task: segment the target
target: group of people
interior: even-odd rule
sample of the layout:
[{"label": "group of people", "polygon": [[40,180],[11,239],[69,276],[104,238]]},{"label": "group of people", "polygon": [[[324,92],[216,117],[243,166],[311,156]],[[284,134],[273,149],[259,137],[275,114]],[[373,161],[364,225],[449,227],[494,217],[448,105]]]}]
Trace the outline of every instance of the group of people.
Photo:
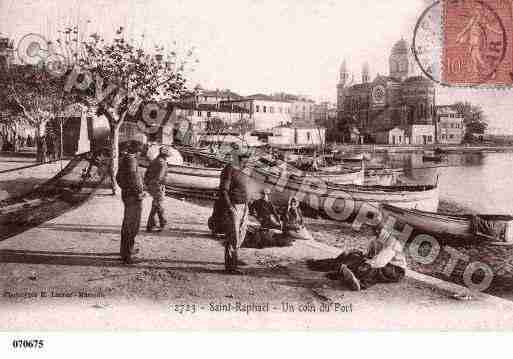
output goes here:
[{"label": "group of people", "polygon": [[163,203],[165,194],[164,182],[167,172],[167,158],[170,154],[169,150],[165,147],[161,147],[158,156],[151,161],[143,178],[138,161],[138,155],[142,150],[142,146],[137,141],[132,141],[127,146],[119,162],[118,172],[116,176],[116,180],[121,190],[121,195],[124,206],[124,214],[121,232],[121,239],[120,252],[122,260],[125,264],[131,264],[135,262],[134,256],[139,252],[135,245],[135,238],[138,233],[141,222],[142,208],[142,203],[147,191],[152,197],[152,205],[147,223],[146,231],[150,232],[163,230],[167,224]]},{"label": "group of people", "polygon": [[41,136],[36,139],[37,143],[38,150],[37,155],[37,161],[40,163],[45,163],[51,161],[55,161],[59,156],[60,149],[57,141],[50,135]]},{"label": "group of people", "polygon": [[[244,274],[239,268],[238,251],[245,239],[250,212],[258,219],[262,228],[288,230],[303,226],[303,218],[296,198],[291,197],[285,214],[280,216],[270,199],[270,190],[263,190],[261,199],[250,203],[249,188],[249,177],[242,170],[246,166],[249,154],[245,152],[235,152],[232,157],[233,161],[228,163],[221,172],[219,193],[220,197],[218,201],[221,205],[222,211],[221,215],[225,223],[223,230],[225,235],[224,246],[225,270],[231,274]],[[137,252],[134,245],[141,221],[142,203],[146,191],[152,196],[153,200],[147,224],[147,231],[162,230],[167,225],[163,204],[165,194],[164,183],[167,171],[166,158],[170,155],[166,147],[161,147],[159,154],[150,164],[143,179],[140,172],[136,155],[142,150],[138,142],[131,142],[121,160],[116,179],[122,190],[122,199],[125,207],[121,235],[121,256],[124,263],[129,264],[134,263],[134,256]],[[383,228],[380,233],[370,244],[367,252],[351,251],[342,254],[337,258],[338,264],[336,272],[330,274],[331,278],[341,280],[354,290],[365,289],[377,283],[388,282],[398,282],[405,276],[406,262],[402,244],[391,234]]]},{"label": "group of people", "polygon": [[26,138],[22,135],[17,135],[15,134],[10,136],[4,135],[0,136],[0,151],[17,151],[22,148],[27,147],[33,147],[33,142],[32,138],[29,134]]}]

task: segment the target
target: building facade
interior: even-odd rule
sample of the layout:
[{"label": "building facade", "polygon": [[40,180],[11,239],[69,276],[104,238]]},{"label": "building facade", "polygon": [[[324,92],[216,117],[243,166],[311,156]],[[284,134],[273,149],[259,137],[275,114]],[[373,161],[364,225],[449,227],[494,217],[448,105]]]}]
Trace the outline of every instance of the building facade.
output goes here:
[{"label": "building facade", "polygon": [[0,37],[0,72],[5,71],[11,66],[14,60],[14,46],[13,41],[8,38],[4,37]]},{"label": "building facade", "polygon": [[337,118],[337,108],[336,104],[327,101],[323,101],[313,106],[312,115],[314,123],[325,123],[329,121],[333,120]]},{"label": "building facade", "polygon": [[248,112],[251,119],[254,124],[255,131],[265,131],[273,129],[271,128],[292,124],[292,105],[290,101],[277,99],[271,96],[260,94],[249,96],[243,99],[232,101],[223,101],[222,106],[236,106],[241,108]]},{"label": "building facade", "polygon": [[291,101],[291,113],[292,121],[293,125],[300,126],[310,126],[314,124],[313,119],[314,101],[306,99],[297,99]]},{"label": "building facade", "polygon": [[[337,104],[338,120],[349,126],[356,126],[365,137],[374,142],[381,141],[385,138],[394,138],[377,134],[398,128],[403,129],[407,138],[414,143],[418,142],[419,131],[425,132],[427,125],[432,127],[434,138],[435,110],[435,88],[431,81],[415,74],[414,62],[408,44],[405,40],[400,40],[393,47],[389,59],[389,76],[377,75],[371,82],[368,64],[363,64],[361,82],[354,84],[350,81],[346,62],[344,61],[340,69],[339,80],[337,87]],[[419,125],[423,127],[414,127]]]},{"label": "building facade", "polygon": [[194,91],[190,93],[184,97],[183,102],[189,103],[193,103],[199,105],[217,105],[223,101],[239,100],[243,97],[227,89],[219,90],[220,89],[212,90],[207,90],[197,86]]},{"label": "building facade", "polygon": [[465,133],[464,118],[463,114],[458,113],[455,109],[450,106],[437,106],[436,127],[436,137],[437,143],[444,144],[458,144],[462,143]]},{"label": "building facade", "polygon": [[323,146],[325,143],[326,129],[322,127],[277,127],[272,129],[272,136],[268,136],[268,145],[275,147],[314,147]]}]

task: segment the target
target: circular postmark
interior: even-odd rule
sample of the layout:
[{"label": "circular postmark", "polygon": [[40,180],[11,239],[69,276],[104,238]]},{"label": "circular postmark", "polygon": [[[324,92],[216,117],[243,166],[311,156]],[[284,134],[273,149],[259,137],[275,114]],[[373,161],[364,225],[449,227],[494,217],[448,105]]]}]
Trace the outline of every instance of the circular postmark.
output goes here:
[{"label": "circular postmark", "polygon": [[[470,1],[436,1],[424,10],[416,24],[412,44],[412,50],[414,57],[422,72],[433,81],[446,86],[475,86],[487,83],[496,84],[511,83],[510,72],[505,63],[508,42],[506,29],[501,16],[510,16],[510,14],[503,14],[493,9],[494,1],[488,2],[477,0]],[[502,7],[495,7],[503,11]]]}]

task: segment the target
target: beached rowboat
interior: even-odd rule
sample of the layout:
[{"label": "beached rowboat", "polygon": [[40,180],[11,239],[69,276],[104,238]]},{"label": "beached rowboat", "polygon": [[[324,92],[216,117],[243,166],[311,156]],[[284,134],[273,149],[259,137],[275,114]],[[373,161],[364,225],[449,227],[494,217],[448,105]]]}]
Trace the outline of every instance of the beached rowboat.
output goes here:
[{"label": "beached rowboat", "polygon": [[[219,189],[221,168],[211,168],[188,165],[168,165],[168,174],[166,179],[166,183],[172,186],[211,190]],[[297,179],[306,176],[316,178],[322,181],[330,182],[340,184],[363,184],[364,180],[364,170],[346,170],[348,171],[330,172],[304,172],[298,171]],[[142,167],[147,167],[143,163]]]},{"label": "beached rowboat", "polygon": [[[285,164],[278,166],[261,158],[253,162],[250,167],[242,173],[247,173],[247,181],[250,199],[258,199],[265,188],[270,189],[273,201],[278,205],[286,205],[290,196],[295,196],[305,206],[319,211],[321,215],[330,217],[330,213],[343,211],[343,207],[347,208],[351,207],[353,212],[357,211],[365,204],[378,208],[380,203],[388,203],[404,208],[415,208],[428,211],[436,211],[438,207],[439,194],[437,185],[396,186],[363,186],[351,184],[337,184],[326,180],[321,176],[300,176]],[[221,171],[218,169],[207,169],[203,171],[190,171],[181,179],[177,174],[171,173],[167,175],[167,185],[192,189],[201,187],[193,183],[201,182],[203,189],[207,189],[207,179],[212,178],[215,171]],[[217,190],[219,181],[216,186],[210,185],[212,190]],[[197,176],[201,174],[209,176]]]},{"label": "beached rowboat", "polygon": [[513,216],[505,215],[476,215],[466,214],[462,215],[438,213],[409,209],[411,210],[396,207],[388,204],[382,204],[382,213],[386,221],[389,216],[394,217],[396,221],[409,225],[418,231],[423,233],[432,234],[440,240],[458,239],[468,241],[478,241],[508,243],[513,244]]}]

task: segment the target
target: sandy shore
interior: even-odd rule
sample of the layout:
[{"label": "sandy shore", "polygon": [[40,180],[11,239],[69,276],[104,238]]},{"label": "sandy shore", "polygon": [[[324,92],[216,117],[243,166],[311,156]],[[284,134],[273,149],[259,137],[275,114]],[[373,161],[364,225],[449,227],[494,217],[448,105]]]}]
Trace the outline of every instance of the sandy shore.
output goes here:
[{"label": "sandy shore", "polygon": [[[222,245],[210,235],[206,223],[212,209],[170,198],[166,202],[171,227],[161,233],[141,233],[136,240],[141,249],[141,263],[126,267],[119,259],[119,234],[122,210],[120,200],[105,193],[97,196],[84,205],[38,227],[0,242],[0,321],[2,329],[113,328],[158,329],[199,328],[272,328],[278,329],[319,328],[345,329],[354,328],[513,328],[513,303],[476,295],[471,301],[459,301],[452,298],[453,293],[409,278],[398,284],[382,284],[362,292],[351,292],[339,282],[327,279],[325,273],[308,270],[305,260],[334,257],[339,251],[322,243],[330,243],[342,249],[367,246],[370,231],[356,234],[346,225],[310,220],[308,225],[315,237],[316,241],[296,241],[291,247],[256,249],[242,248],[239,255],[246,264],[243,276],[227,275],[224,270]],[[147,215],[150,204],[146,198],[143,217]],[[330,312],[321,311],[327,306],[331,308]],[[286,303],[296,311],[290,312]]]}]

